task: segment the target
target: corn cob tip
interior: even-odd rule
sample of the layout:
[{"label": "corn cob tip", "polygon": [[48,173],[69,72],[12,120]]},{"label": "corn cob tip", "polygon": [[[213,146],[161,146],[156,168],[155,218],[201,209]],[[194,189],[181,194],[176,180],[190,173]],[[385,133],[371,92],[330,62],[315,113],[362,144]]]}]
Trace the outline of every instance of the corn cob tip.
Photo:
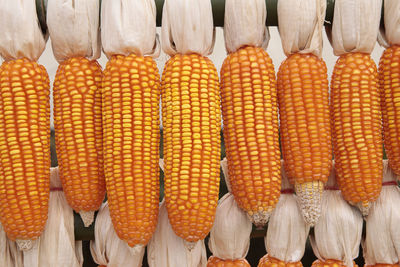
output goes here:
[{"label": "corn cob tip", "polygon": [[357,206],[361,213],[364,218],[368,216],[370,208],[371,208],[371,202],[365,201],[367,202],[360,202],[355,205],[356,206]]},{"label": "corn cob tip", "polygon": [[197,242],[193,242],[184,240],[184,244],[186,248],[190,251],[192,251],[194,248]]},{"label": "corn cob tip", "polygon": [[88,227],[93,223],[94,219],[94,211],[80,211],[79,214],[83,222],[84,226],[84,227]]},{"label": "corn cob tip", "polygon": [[300,208],[304,219],[307,224],[312,227],[316,224],[321,214],[321,204],[323,191],[324,187],[324,183],[321,181],[311,181],[313,182],[299,183],[295,183],[295,190],[297,197],[298,195]]},{"label": "corn cob tip", "polygon": [[16,243],[17,245],[19,250],[22,251],[27,251],[33,248],[34,246],[35,241],[31,240],[18,240],[17,238]]},{"label": "corn cob tip", "polygon": [[253,224],[257,227],[264,227],[267,223],[272,212],[272,209],[271,211],[267,211],[263,210],[264,211],[253,212],[249,212],[247,213],[248,217]]}]

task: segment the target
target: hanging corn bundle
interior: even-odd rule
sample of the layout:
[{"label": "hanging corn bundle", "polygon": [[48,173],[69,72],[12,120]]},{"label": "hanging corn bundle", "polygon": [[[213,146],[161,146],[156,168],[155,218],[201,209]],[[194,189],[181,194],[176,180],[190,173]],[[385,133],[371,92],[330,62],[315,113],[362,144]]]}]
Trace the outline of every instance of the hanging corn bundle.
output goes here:
[{"label": "hanging corn bundle", "polygon": [[[142,247],[147,244],[156,228],[159,199],[159,101],[160,97],[158,68],[152,56],[158,56],[159,48],[156,38],[156,9],[154,0],[103,0],[102,5],[101,25],[103,49],[110,59],[104,71],[102,94],[104,161],[108,201],[111,218],[118,237],[125,241],[132,247],[137,245]],[[132,16],[136,19],[123,19]]]},{"label": "hanging corn bundle", "polygon": [[219,182],[220,140],[220,99],[218,73],[213,64],[206,56],[211,53],[214,43],[214,35],[212,13],[210,0],[197,0],[188,2],[176,0],[166,0],[164,4],[162,22],[162,42],[163,50],[171,56],[165,66],[162,77],[162,105],[165,175],[165,200],[169,220],[173,229],[178,236],[191,243],[205,238],[212,226],[218,201]]},{"label": "hanging corn bundle", "polygon": [[399,29],[400,25],[400,2],[395,0],[384,0],[384,27],[380,32],[378,40],[381,45],[386,48],[381,58],[379,65],[379,75],[382,111],[384,131],[383,130],[386,154],[389,160],[389,167],[398,175],[400,175],[400,142],[398,136],[400,133],[400,105],[399,107],[400,85],[399,81],[400,75],[400,33]]},{"label": "hanging corn bundle", "polygon": [[367,266],[387,266],[398,267],[400,259],[400,230],[397,223],[400,221],[400,190],[396,181],[396,176],[389,166],[387,161],[385,159],[384,164],[383,186],[378,200],[371,205],[371,209],[366,221],[366,236],[363,245],[364,258]]},{"label": "hanging corn bundle", "polygon": [[[209,243],[209,248],[213,255],[208,260],[207,267],[251,267],[245,258],[249,249],[250,243],[250,236],[252,229],[252,224],[248,217],[246,212],[239,208],[232,193],[228,192],[219,201],[217,209],[215,221],[210,233]],[[229,191],[231,190],[226,158],[221,163],[221,165]]]},{"label": "hanging corn bundle", "polygon": [[378,77],[376,65],[369,55],[373,49],[376,41],[380,19],[380,15],[382,0],[365,1],[359,0],[340,0],[335,2],[335,6],[332,30],[332,44],[335,55],[340,56],[333,71],[331,85],[331,112],[333,143],[337,180],[344,199],[359,207],[364,215],[368,215],[369,204],[378,198],[381,189],[382,173],[382,155],[381,114],[379,100]]},{"label": "hanging corn bundle", "polygon": [[26,250],[32,247],[32,240],[36,240],[42,232],[46,223],[48,210],[50,171],[50,130],[49,79],[45,68],[37,63],[36,61],[44,50],[46,41],[38,23],[34,1],[28,0],[16,1],[0,0],[2,11],[0,22],[2,29],[0,36],[0,54],[5,60],[0,68],[0,148],[2,152],[0,156],[0,221],[9,238],[17,241],[20,248]]},{"label": "hanging corn bundle", "polygon": [[95,263],[99,264],[99,267],[103,266],[104,267],[141,267],[145,250],[140,246],[131,247],[124,241],[118,238],[117,234],[110,219],[109,203],[105,202],[101,207],[96,218],[94,233],[94,240],[90,244],[90,251]]},{"label": "hanging corn bundle", "polygon": [[278,129],[276,80],[272,61],[264,49],[267,45],[269,38],[269,32],[265,26],[266,16],[265,0],[250,1],[226,1],[224,31],[226,48],[229,54],[222,65],[221,72],[221,85],[222,107],[224,123],[224,136],[232,194],[239,207],[248,213],[249,217],[255,225],[262,226],[266,224],[271,213],[279,199],[280,189],[280,155]]},{"label": "hanging corn bundle", "polygon": [[105,195],[105,184],[103,168],[101,112],[101,83],[102,73],[101,68],[96,59],[100,57],[99,0],[67,0],[49,0],[48,5],[48,15],[47,20],[54,56],[60,64],[57,71],[53,87],[54,103],[54,119],[57,157],[60,170],[60,176],[67,201],[76,212],[80,213],[85,226],[89,226],[93,222],[94,212],[100,207]]},{"label": "hanging corn bundle", "polygon": [[310,227],[303,219],[302,212],[298,205],[298,200],[299,196],[294,195],[293,185],[289,184],[289,179],[286,172],[286,170],[282,165],[282,189],[280,199],[275,209],[271,215],[266,236],[265,237],[265,246],[268,254],[263,257],[259,262],[258,267],[272,267],[276,266],[283,267],[302,267],[301,259],[304,254],[306,242]]},{"label": "hanging corn bundle", "polygon": [[314,232],[310,236],[310,241],[315,255],[318,259],[313,263],[312,267],[346,267],[356,266],[353,259],[358,258],[363,224],[362,214],[356,208],[348,204],[344,199],[337,183],[334,168],[328,179],[322,198],[321,217],[314,227]]},{"label": "hanging corn bundle", "polygon": [[283,0],[278,2],[279,31],[284,51],[288,57],[280,66],[277,77],[278,97],[280,117],[280,127],[282,150],[285,168],[290,182],[294,184],[296,193],[299,197],[300,205],[305,221],[311,226],[315,225],[320,215],[320,209],[323,187],[328,178],[331,167],[332,154],[331,143],[331,133],[329,111],[329,91],[326,65],[321,57],[322,49],[322,29],[325,17],[326,0],[309,0],[305,1],[289,0]]}]

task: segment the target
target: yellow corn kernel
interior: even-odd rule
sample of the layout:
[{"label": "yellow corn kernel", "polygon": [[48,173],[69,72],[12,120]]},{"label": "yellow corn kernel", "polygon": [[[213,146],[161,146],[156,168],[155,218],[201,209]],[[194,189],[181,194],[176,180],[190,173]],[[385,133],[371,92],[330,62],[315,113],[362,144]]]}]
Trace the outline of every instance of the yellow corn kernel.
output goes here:
[{"label": "yellow corn kernel", "polygon": [[95,211],[100,207],[105,195],[105,183],[103,167],[102,142],[101,88],[102,71],[100,65],[95,61],[91,61],[82,57],[78,57],[69,59],[60,64],[57,71],[54,83],[53,93],[54,97],[54,119],[56,139],[56,146],[58,162],[60,169],[60,178],[62,182],[65,195],[68,202],[75,211]]},{"label": "yellow corn kernel", "polygon": [[379,75],[381,98],[382,113],[384,130],[384,142],[387,156],[389,160],[389,164],[392,170],[398,175],[400,175],[400,96],[400,46],[393,46],[386,49],[381,58],[379,66]]},{"label": "yellow corn kernel", "polygon": [[[314,261],[311,267],[346,267],[346,264],[343,262],[338,260],[328,259],[324,261],[320,260],[318,260]],[[353,267],[358,267],[358,266],[353,260]],[[336,165],[336,162],[335,163]]]},{"label": "yellow corn kernel", "polygon": [[271,257],[268,254],[261,258],[259,262],[258,267],[303,267],[302,263],[300,261],[296,262],[285,262],[275,258]]},{"label": "yellow corn kernel", "polygon": [[165,197],[169,220],[176,234],[187,241],[192,242],[204,239],[211,229],[214,220],[218,199],[220,168],[220,130],[221,125],[219,84],[217,71],[209,59],[196,54],[184,55],[177,54],[166,63],[162,77],[162,101],[164,149],[165,191]]},{"label": "yellow corn kernel", "polygon": [[225,59],[221,71],[221,84],[222,106],[224,125],[223,129],[228,163],[229,177],[232,192],[238,205],[247,212],[254,223],[259,226],[264,225],[279,199],[281,182],[280,173],[281,169],[278,129],[278,116],[276,82],[274,68],[272,61],[266,52],[261,48],[245,47],[231,54]]},{"label": "yellow corn kernel", "polygon": [[246,259],[228,260],[224,260],[214,256],[212,256],[208,259],[207,266],[208,267],[250,267],[250,265],[247,261]]},{"label": "yellow corn kernel", "polygon": [[0,221],[10,240],[33,240],[39,237],[45,226],[47,219],[50,184],[50,131],[49,80],[47,73],[44,67],[27,59],[20,59],[4,62],[0,68],[0,146],[2,153],[0,153]]},{"label": "yellow corn kernel", "polygon": [[383,171],[382,156],[381,114],[379,102],[378,77],[376,66],[368,54],[356,53],[350,53],[340,57],[337,61],[333,72],[331,86],[331,115],[336,177],[343,196],[349,202],[367,207],[369,202],[375,201],[378,197],[381,189]]},{"label": "yellow corn kernel", "polygon": [[128,56],[117,55],[110,59],[104,71],[102,86],[103,134],[104,160],[107,194],[111,218],[117,234],[121,239],[126,241],[131,247],[138,244],[146,245],[154,232],[157,223],[159,199],[159,104],[160,97],[158,66],[151,57],[140,57],[133,54]]}]

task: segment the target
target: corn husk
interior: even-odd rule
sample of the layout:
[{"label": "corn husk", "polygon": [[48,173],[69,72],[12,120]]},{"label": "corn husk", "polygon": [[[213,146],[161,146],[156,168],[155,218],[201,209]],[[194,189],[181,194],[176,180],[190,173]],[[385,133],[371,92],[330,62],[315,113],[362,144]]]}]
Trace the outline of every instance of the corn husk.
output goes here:
[{"label": "corn husk", "polygon": [[279,31],[284,52],[288,56],[293,53],[305,53],[303,54],[311,53],[321,58],[322,48],[322,42],[323,38],[322,33],[322,28],[324,23],[326,8],[326,0],[308,0],[304,1],[290,0],[280,0],[278,3],[278,17]]},{"label": "corn husk", "polygon": [[5,267],[23,267],[23,263],[22,252],[18,250],[16,243],[8,239],[6,233],[5,233],[3,228],[0,223],[0,266]]},{"label": "corn husk", "polygon": [[0,0],[1,11],[0,22],[1,27],[0,42],[0,55],[6,60],[10,60],[22,58],[27,58],[36,62],[44,50],[46,43],[46,39],[41,30],[36,12],[36,6],[35,1],[29,0],[20,0],[16,1],[4,0]]},{"label": "corn husk", "polygon": [[205,267],[207,262],[206,249],[205,250],[204,240],[200,240],[195,243],[188,245],[186,241],[175,234],[169,221],[165,201],[163,200],[160,205],[158,221],[158,224],[155,232],[147,247],[147,260],[150,267]]},{"label": "corn husk", "polygon": [[209,55],[213,50],[215,39],[215,30],[213,24],[213,18],[211,2],[210,0],[194,0],[190,1],[182,0],[166,0],[164,3],[162,19],[161,40],[163,51],[169,55],[172,56],[178,53],[181,54],[185,54],[196,53],[205,56]]},{"label": "corn husk", "polygon": [[103,0],[101,8],[101,37],[103,50],[108,57],[118,54],[127,56],[132,53],[139,56],[147,56],[158,57],[160,50],[159,42],[156,36],[156,8],[154,0]]},{"label": "corn husk", "polygon": [[388,161],[384,160],[384,176],[383,180],[384,184],[380,196],[371,206],[369,214],[366,220],[366,237],[362,244],[363,248],[364,258],[367,265],[374,265],[378,263],[383,264],[394,264],[399,262],[400,258],[400,230],[399,226],[400,218],[400,190],[396,183],[396,176],[388,165]]},{"label": "corn husk", "polygon": [[101,53],[99,15],[100,3],[96,0],[53,0],[48,1],[47,12],[47,24],[52,44],[53,52],[56,59],[59,63],[69,58],[76,57],[86,57],[91,60],[99,59]]},{"label": "corn husk", "polygon": [[[361,213],[354,207],[348,204],[343,198],[340,191],[337,188],[336,178],[335,178],[334,169],[328,180],[327,185],[328,190],[324,191],[322,199],[322,213],[320,219],[314,227],[314,234],[310,234],[310,241],[315,255],[319,260],[324,261],[329,259],[342,261],[345,265],[349,267],[353,266],[353,259],[358,257],[362,231],[363,221]],[[337,190],[331,190],[335,187]]]},{"label": "corn husk", "polygon": [[379,36],[378,37],[378,41],[380,45],[386,48],[391,46],[400,44],[400,1],[396,0],[383,0],[384,6],[384,27],[380,28]]},{"label": "corn husk", "polygon": [[336,0],[335,2],[334,15],[331,36],[331,43],[333,47],[335,55],[339,56],[346,53],[353,52],[361,52],[370,54],[374,47],[377,39],[380,21],[382,0],[371,0],[367,1],[363,0]]},{"label": "corn husk", "polygon": [[267,234],[264,239],[265,243],[265,246],[269,256],[277,259],[286,263],[296,262],[300,261],[304,254],[306,242],[310,228],[310,227],[304,220],[298,204],[298,197],[293,192],[293,186],[290,184],[282,165],[282,192],[278,203],[271,215],[268,226]]},{"label": "corn husk", "polygon": [[[210,250],[214,256],[224,260],[233,260],[244,259],[248,252],[250,244],[250,237],[252,229],[252,224],[248,217],[246,212],[239,208],[235,201],[234,196],[229,192],[220,199],[217,209],[214,224],[210,232],[210,237],[208,245]],[[226,159],[221,161],[221,165],[225,179],[229,185],[229,177],[227,169]]]},{"label": "corn husk", "polygon": [[97,264],[109,267],[141,267],[145,250],[145,246],[138,246],[131,247],[125,242],[118,237],[114,229],[111,221],[108,203],[104,203],[101,207],[98,213],[95,224],[95,237],[94,241],[91,241],[90,246],[91,253],[94,260]]},{"label": "corn husk", "polygon": [[269,33],[268,29],[265,25],[267,14],[266,4],[265,0],[255,0],[251,1],[243,0],[228,0],[225,2],[224,33],[226,50],[230,53],[232,53],[244,46],[248,46],[263,47],[265,50],[269,41]]}]

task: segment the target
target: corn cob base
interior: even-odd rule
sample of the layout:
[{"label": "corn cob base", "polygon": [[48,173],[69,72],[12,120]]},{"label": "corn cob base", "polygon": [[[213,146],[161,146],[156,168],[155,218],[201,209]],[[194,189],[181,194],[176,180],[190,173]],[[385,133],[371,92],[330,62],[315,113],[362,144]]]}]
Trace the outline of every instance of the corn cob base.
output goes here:
[{"label": "corn cob base", "polygon": [[246,259],[230,260],[224,260],[214,256],[212,256],[208,259],[207,266],[208,267],[250,267],[250,265],[247,261]]},{"label": "corn cob base", "polygon": [[4,62],[0,68],[0,148],[2,152],[0,156],[0,220],[8,237],[12,240],[21,240],[20,245],[25,244],[28,249],[30,241],[38,238],[44,229],[47,219],[50,188],[50,128],[49,81],[47,73],[44,67],[27,59],[20,59]]},{"label": "corn cob base", "polygon": [[338,184],[344,198],[352,204],[360,207],[364,215],[368,214],[369,203],[374,201],[378,198],[382,184],[383,169],[382,158],[383,157],[381,127],[381,114],[379,101],[378,76],[375,63],[368,54],[358,53],[351,53],[341,56],[337,61],[332,75],[331,92],[331,111],[336,175]]},{"label": "corn cob base", "polygon": [[259,262],[258,267],[303,267],[302,263],[300,261],[296,262],[287,262],[281,261],[275,258],[271,257],[268,254],[261,258]]},{"label": "corn cob base", "polygon": [[94,211],[100,207],[105,195],[105,181],[103,167],[102,142],[101,87],[102,72],[99,64],[82,57],[77,57],[66,60],[59,65],[54,84],[54,119],[56,139],[56,147],[60,169],[60,176],[67,201],[75,211],[79,212],[86,228],[92,223],[94,218]]},{"label": "corn cob base", "polygon": [[[314,261],[311,267],[347,267],[344,262],[338,260],[334,260],[328,259],[329,260],[321,261],[323,260],[318,260]],[[353,267],[358,267],[358,266],[353,260]]]},{"label": "corn cob base", "polygon": [[103,80],[103,92],[102,97],[103,101],[104,157],[107,192],[110,214],[114,228],[119,238],[125,241],[132,247],[138,245],[146,245],[155,230],[157,222],[159,205],[159,103],[160,96],[158,67],[152,57],[141,57],[133,55],[126,56],[119,55],[111,57],[104,71]]},{"label": "corn cob base", "polygon": [[300,183],[295,183],[295,192],[299,199],[300,208],[302,212],[303,217],[306,223],[312,227],[314,227],[318,220],[321,214],[321,208],[322,196],[324,188],[324,182],[320,181],[314,181],[310,182]]},{"label": "corn cob base", "polygon": [[229,178],[232,192],[239,207],[247,212],[251,221],[258,226],[264,226],[267,222],[271,213],[279,199],[280,191],[280,167],[281,169],[279,142],[276,85],[274,67],[269,56],[263,49],[248,46],[228,55],[221,69],[221,90],[224,125],[223,129],[228,165]]},{"label": "corn cob base", "polygon": [[214,219],[218,201],[220,169],[220,124],[221,120],[220,111],[220,99],[218,74],[212,62],[207,58],[196,54],[184,55],[177,54],[166,63],[162,77],[162,102],[164,145],[165,198],[168,215],[171,225],[176,234],[187,241],[187,245],[205,238],[212,226]]}]

